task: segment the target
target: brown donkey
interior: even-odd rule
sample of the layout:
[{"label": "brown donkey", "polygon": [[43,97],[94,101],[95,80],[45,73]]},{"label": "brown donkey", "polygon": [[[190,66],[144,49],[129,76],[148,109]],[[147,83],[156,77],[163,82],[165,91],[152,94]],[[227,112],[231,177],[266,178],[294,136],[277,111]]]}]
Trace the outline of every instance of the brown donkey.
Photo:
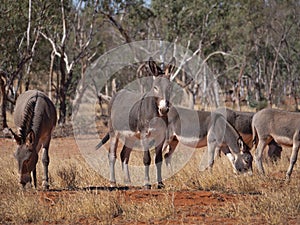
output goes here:
[{"label": "brown donkey", "polygon": [[18,96],[14,112],[14,122],[18,129],[18,134],[15,133],[10,129],[17,143],[17,149],[15,153],[15,157],[17,161],[20,175],[20,182],[24,188],[27,183],[31,183],[31,172],[32,172],[35,189],[37,187],[36,170],[36,166],[38,159],[38,154],[42,146],[43,150],[42,161],[44,168],[43,188],[49,189],[48,176],[49,155],[48,152],[51,138],[51,134],[55,127],[57,119],[55,107],[49,98],[42,92],[35,90],[30,90]]}]

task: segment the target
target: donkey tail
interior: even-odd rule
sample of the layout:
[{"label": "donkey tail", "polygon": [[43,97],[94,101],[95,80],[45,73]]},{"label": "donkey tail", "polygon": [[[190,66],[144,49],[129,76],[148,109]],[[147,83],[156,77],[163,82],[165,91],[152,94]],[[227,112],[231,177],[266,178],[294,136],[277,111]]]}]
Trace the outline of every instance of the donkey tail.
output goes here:
[{"label": "donkey tail", "polygon": [[95,150],[97,150],[108,141],[110,137],[109,133],[107,133],[101,141],[96,145]]}]

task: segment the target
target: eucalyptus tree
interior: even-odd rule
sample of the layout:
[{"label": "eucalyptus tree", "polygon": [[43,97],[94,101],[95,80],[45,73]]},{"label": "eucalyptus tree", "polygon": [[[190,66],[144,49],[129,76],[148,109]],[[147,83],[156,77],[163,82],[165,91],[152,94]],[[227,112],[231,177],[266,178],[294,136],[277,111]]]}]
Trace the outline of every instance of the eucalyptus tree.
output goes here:
[{"label": "eucalyptus tree", "polygon": [[31,66],[35,55],[35,51],[39,40],[39,30],[44,18],[44,5],[42,1],[35,1],[32,4],[31,0],[27,1],[17,1],[5,0],[1,2],[0,9],[0,19],[1,23],[0,34],[0,49],[1,53],[0,58],[0,101],[1,105],[0,122],[1,129],[7,127],[6,113],[8,104],[14,104],[17,97],[18,88],[22,88],[22,81],[26,79],[25,87],[27,90],[29,83],[29,78],[31,70]]},{"label": "eucalyptus tree", "polygon": [[[40,32],[44,39],[48,41],[52,49],[50,68],[49,81],[50,86],[52,82],[52,74],[54,63],[54,59],[58,61],[57,66],[59,69],[58,74],[59,80],[56,84],[59,106],[59,123],[62,124],[66,123],[67,113],[72,111],[69,102],[71,99],[74,88],[81,77],[92,56],[97,53],[97,49],[92,50],[91,46],[95,33],[96,10],[98,5],[98,0],[92,1],[77,1],[75,6],[72,1],[69,1],[61,0],[58,8],[56,8],[56,13],[46,21],[45,25]],[[81,72],[74,72],[74,70],[81,62]],[[53,2],[49,2],[49,8],[53,8],[54,4]]]}]

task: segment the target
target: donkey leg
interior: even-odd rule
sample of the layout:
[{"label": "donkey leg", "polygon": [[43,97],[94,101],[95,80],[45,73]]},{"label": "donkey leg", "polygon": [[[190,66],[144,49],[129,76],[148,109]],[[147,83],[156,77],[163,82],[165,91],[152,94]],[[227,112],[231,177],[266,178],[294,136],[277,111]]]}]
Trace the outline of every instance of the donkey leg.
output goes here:
[{"label": "donkey leg", "polygon": [[265,174],[262,162],[262,157],[263,151],[266,146],[266,141],[264,140],[259,139],[259,141],[256,149],[255,156],[255,161],[258,168],[259,173],[263,174],[263,175]]},{"label": "donkey leg", "polygon": [[143,151],[143,161],[145,169],[144,186],[147,189],[151,189],[150,179],[149,170],[150,170],[151,158],[149,150],[149,146],[147,142],[146,144],[146,141],[142,141],[143,149],[144,153]]},{"label": "donkey leg", "polygon": [[32,172],[33,177],[33,181],[35,189],[37,188],[37,182],[36,171],[36,167],[35,167]]},{"label": "donkey leg", "polygon": [[214,158],[215,150],[216,149],[218,145],[216,140],[212,141],[208,141],[207,150],[208,148],[207,152],[208,150],[207,154],[208,152],[208,166],[210,169],[211,170],[213,166],[214,162]]},{"label": "donkey leg", "polygon": [[128,164],[130,156],[130,154],[132,150],[132,148],[127,146],[126,141],[125,141],[124,145],[120,154],[121,161],[122,163],[122,168],[124,172],[124,183],[126,184],[130,184],[131,182],[131,180],[129,170]]},{"label": "donkey leg", "polygon": [[155,159],[156,170],[157,172],[157,177],[158,189],[164,188],[164,185],[162,181],[162,159],[163,159],[162,155],[162,151],[163,143],[162,143],[155,147],[156,154]]},{"label": "donkey leg", "polygon": [[174,152],[179,142],[178,142],[177,138],[174,138],[169,144],[169,152],[164,155],[165,162],[170,171],[173,172],[172,164],[171,163],[172,155]]},{"label": "donkey leg", "polygon": [[117,148],[118,144],[118,137],[115,135],[111,135],[110,138],[110,145],[108,157],[109,158],[110,174],[110,183],[111,187],[115,187],[116,185],[115,171],[116,153]]},{"label": "donkey leg", "polygon": [[48,168],[50,162],[49,153],[50,137],[49,139],[45,145],[43,146],[42,151],[42,162],[44,171],[44,175],[42,185],[44,189],[48,190],[49,189],[49,185]]},{"label": "donkey leg", "polygon": [[145,149],[144,151],[143,164],[144,162],[145,172],[144,185],[146,189],[151,189],[150,179],[149,170],[150,170],[151,158],[150,154],[149,149]]},{"label": "donkey leg", "polygon": [[298,157],[299,145],[297,146],[293,146],[292,152],[290,160],[290,164],[286,174],[286,181],[289,182],[291,174]]},{"label": "donkey leg", "polygon": [[289,182],[291,174],[292,174],[292,172],[294,165],[296,162],[298,157],[298,153],[300,145],[300,136],[299,132],[296,132],[293,138],[293,144],[292,153],[290,159],[290,164],[286,174],[286,181]]},{"label": "donkey leg", "polygon": [[207,157],[203,159],[207,161],[205,162],[208,164],[203,163],[203,161],[201,161],[200,167],[200,171],[204,171],[206,168],[210,168],[210,171],[212,168],[214,163],[214,159],[215,149],[217,148],[218,144],[216,137],[213,130],[212,132],[211,128],[208,132],[207,139],[207,149],[206,156],[204,153],[204,157]]}]

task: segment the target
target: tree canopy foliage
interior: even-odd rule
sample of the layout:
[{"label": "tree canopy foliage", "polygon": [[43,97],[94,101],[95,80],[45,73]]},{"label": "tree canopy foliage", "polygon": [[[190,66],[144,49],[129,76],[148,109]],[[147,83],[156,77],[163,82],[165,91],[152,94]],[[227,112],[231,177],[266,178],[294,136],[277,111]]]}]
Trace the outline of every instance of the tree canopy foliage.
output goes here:
[{"label": "tree canopy foliage", "polygon": [[[256,1],[236,0],[230,1],[214,0],[210,1],[204,0],[154,0],[150,1],[138,0],[97,0],[23,1],[3,0],[0,6],[0,19],[1,23],[0,34],[0,101],[1,105],[0,124],[2,128],[7,126],[6,113],[14,103],[19,93],[27,89],[37,88],[49,93],[60,113],[60,123],[64,123],[71,112],[71,104],[78,81],[84,77],[85,70],[89,64],[99,56],[109,50],[122,44],[142,40],[153,39],[179,43],[186,47],[189,43],[189,48],[203,58],[210,56],[207,62],[212,70],[217,76],[223,93],[232,96],[239,105],[244,99],[250,107],[260,108],[268,104],[278,106],[287,99],[292,99],[295,103],[295,109],[298,110],[299,86],[299,77],[300,23],[300,4],[298,0],[280,1],[274,0]],[[227,54],[211,54],[215,52]]]}]

